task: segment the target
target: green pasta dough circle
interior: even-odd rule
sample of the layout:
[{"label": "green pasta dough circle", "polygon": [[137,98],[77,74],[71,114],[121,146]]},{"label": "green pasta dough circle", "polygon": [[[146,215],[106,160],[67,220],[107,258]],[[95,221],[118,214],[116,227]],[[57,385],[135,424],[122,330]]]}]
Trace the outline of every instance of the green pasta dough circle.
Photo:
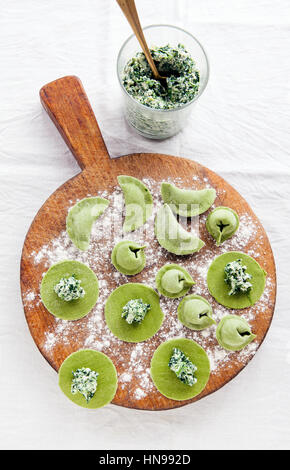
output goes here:
[{"label": "green pasta dough circle", "polygon": [[194,253],[200,250],[204,246],[204,242],[194,235],[186,231],[177,220],[168,204],[165,204],[160,207],[156,215],[154,228],[156,237],[160,245],[169,252],[178,255],[186,255]]},{"label": "green pasta dough circle", "polygon": [[[64,361],[59,370],[59,385],[64,394],[73,402],[78,405],[85,408],[94,409],[102,407],[111,402],[116,393],[117,387],[117,374],[115,366],[109,357],[102,353],[91,349],[83,349],[69,355]],[[99,374],[97,380],[97,388],[95,394],[88,403],[83,395],[79,393],[73,394],[71,392],[71,386],[73,377],[72,372],[82,367],[91,369]]]},{"label": "green pasta dough circle", "polygon": [[201,330],[206,328],[216,323],[212,316],[212,308],[209,302],[203,297],[199,295],[193,294],[185,297],[180,303],[178,307],[178,318],[181,323],[188,328],[194,330]]},{"label": "green pasta dough circle", "polygon": [[134,275],[140,273],[144,269],[146,262],[146,257],[144,251],[145,246],[142,246],[135,242],[124,240],[116,244],[112,252],[111,259],[112,263],[117,270],[122,273],[126,275]]},{"label": "green pasta dough circle", "polygon": [[[163,313],[160,307],[159,295],[151,288],[145,285],[138,283],[129,283],[121,286],[114,290],[106,301],[105,308],[105,316],[106,322],[109,328],[114,335],[123,341],[135,343],[145,341],[154,335],[158,331],[162,324],[164,317]],[[123,308],[129,301],[134,299],[141,299],[145,303],[150,304],[150,309],[143,320],[140,324],[128,324],[125,319],[121,316]]]},{"label": "green pasta dough circle", "polygon": [[216,332],[216,337],[220,346],[227,350],[234,351],[239,351],[242,349],[255,339],[256,335],[252,334],[250,327],[245,319],[236,315],[225,315],[221,320],[218,325]]},{"label": "green pasta dough circle", "polygon": [[[178,338],[163,342],[155,351],[151,363],[151,377],[156,387],[163,396],[175,400],[188,400],[200,394],[207,384],[210,374],[210,363],[206,351],[193,340],[182,338]],[[185,384],[179,380],[174,372],[169,368],[168,364],[174,348],[179,348],[190,360],[197,368],[195,375],[197,382],[192,386]]]},{"label": "green pasta dough circle", "polygon": [[195,283],[190,275],[186,269],[181,266],[177,264],[167,264],[162,267],[157,273],[156,278],[156,286],[159,292],[163,295],[170,298],[176,298],[184,296]]},{"label": "green pasta dough circle", "polygon": [[[216,300],[217,302],[226,307],[234,309],[242,309],[254,305],[259,300],[263,293],[265,287],[266,277],[266,273],[253,258],[241,252],[234,251],[225,253],[215,258],[209,268],[207,276],[207,283],[209,291]],[[237,259],[241,259],[242,263],[247,267],[247,271],[252,277],[251,281],[252,285],[252,289],[247,293],[239,293],[229,296],[230,287],[226,283],[224,279],[225,278],[224,267],[230,262],[237,260]]]},{"label": "green pasta dough circle", "polygon": [[[42,301],[47,310],[56,317],[66,320],[76,320],[81,318],[89,313],[97,302],[99,291],[98,284],[98,280],[94,272],[87,266],[81,262],[69,260],[65,260],[51,266],[44,276],[41,284],[40,293]],[[68,278],[73,275],[75,275],[76,279],[81,280],[81,286],[85,291],[84,297],[76,300],[72,300],[68,302],[58,297],[54,290],[54,286],[59,282],[61,278]]]}]

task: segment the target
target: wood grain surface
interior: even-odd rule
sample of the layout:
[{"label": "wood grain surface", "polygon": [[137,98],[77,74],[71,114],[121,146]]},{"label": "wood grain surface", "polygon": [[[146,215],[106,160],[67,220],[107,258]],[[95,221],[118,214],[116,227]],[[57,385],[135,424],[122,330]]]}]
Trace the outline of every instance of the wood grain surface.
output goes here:
[{"label": "wood grain surface", "polygon": [[[65,222],[69,201],[84,198],[89,194],[93,195],[102,190],[113,191],[117,184],[117,176],[121,174],[130,175],[141,179],[149,177],[158,182],[172,178],[180,178],[185,188],[191,186],[193,176],[197,177],[197,187],[203,187],[199,182],[207,178],[209,184],[218,190],[216,205],[230,206],[241,216],[246,213],[256,223],[256,233],[243,251],[247,252],[258,243],[261,254],[258,261],[271,280],[266,304],[262,311],[252,321],[253,330],[257,336],[258,346],[262,343],[270,325],[274,311],[276,292],[276,282],[275,265],[271,247],[263,227],[247,203],[236,190],[231,187],[227,182],[215,173],[193,161],[173,156],[147,153],[127,155],[117,159],[110,159],[93,112],[80,80],[72,75],[50,83],[42,88],[40,92],[41,102],[79,163],[82,171],[55,191],[42,206],[31,224],[24,243],[21,262],[21,288],[25,314],[32,337],[40,351],[53,368],[57,371],[65,358],[71,353],[79,349],[83,343],[82,335],[69,345],[60,342],[52,352],[44,348],[47,331],[53,332],[57,326],[54,316],[50,314],[41,303],[36,300],[28,305],[25,300],[27,293],[31,290],[38,292],[43,273],[47,270],[42,263],[34,264],[32,253],[38,253],[44,245],[48,244],[65,229]],[[227,383],[241,371],[250,359],[242,362],[233,353],[231,361],[226,363],[219,373],[211,375],[209,382],[203,392],[192,400],[181,402],[168,399],[163,396],[154,388],[149,395],[137,400],[130,392],[130,387],[126,388],[119,386],[113,402],[118,405],[145,410],[160,410],[178,407],[193,402],[214,392]],[[121,350],[111,350],[108,354],[115,364],[119,375],[125,371],[124,364],[119,363],[120,352],[124,358],[130,353],[131,345],[124,342],[120,346]],[[213,241],[202,224],[200,228],[200,236],[212,250],[213,256],[219,253]],[[100,266],[97,275],[101,272],[113,289],[112,274],[107,267]],[[174,262],[183,260],[173,255],[168,255],[164,250],[164,260]],[[155,348],[162,342],[157,333],[154,338],[150,340]],[[143,272],[133,278],[138,282],[142,282]],[[150,356],[143,359],[146,367],[150,366]],[[88,316],[78,321],[86,323]],[[197,255],[192,255],[197,263],[199,259]],[[132,378],[133,382],[138,380],[137,376]]]}]

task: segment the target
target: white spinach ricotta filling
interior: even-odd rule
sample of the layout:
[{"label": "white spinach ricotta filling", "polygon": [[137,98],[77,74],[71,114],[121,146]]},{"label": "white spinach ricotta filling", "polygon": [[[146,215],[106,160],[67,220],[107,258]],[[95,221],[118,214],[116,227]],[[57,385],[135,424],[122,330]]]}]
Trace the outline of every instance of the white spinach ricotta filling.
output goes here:
[{"label": "white spinach ricotta filling", "polygon": [[54,290],[58,297],[62,299],[63,300],[68,302],[72,300],[76,300],[80,298],[83,298],[85,294],[85,290],[81,287],[81,280],[77,280],[74,275],[73,275],[68,278],[63,278],[54,286]]},{"label": "white spinach ricotta filling", "polygon": [[225,282],[230,286],[230,290],[228,295],[234,295],[238,293],[246,293],[250,291],[252,287],[252,283],[248,281],[253,277],[249,274],[245,272],[247,268],[244,264],[243,266],[240,258],[236,260],[231,262],[226,265],[224,269],[225,275]]},{"label": "white spinach ricotta filling", "polygon": [[182,351],[178,348],[174,348],[168,365],[171,370],[176,374],[177,378],[185,384],[192,386],[198,381],[194,374],[197,370],[197,368]]},{"label": "white spinach ricotta filling", "polygon": [[89,368],[81,368],[71,372],[73,376],[71,387],[71,393],[74,394],[78,393],[82,394],[88,403],[93,397],[96,391],[97,387],[97,379],[99,374],[95,371],[94,371]]},{"label": "white spinach ricotta filling", "polygon": [[141,323],[150,309],[150,304],[148,304],[144,303],[142,299],[132,299],[123,307],[122,312],[122,317],[126,320],[128,324],[137,323]]},{"label": "white spinach ricotta filling", "polygon": [[191,101],[198,92],[200,79],[199,72],[195,62],[182,44],[178,44],[177,48],[168,45],[161,47],[155,47],[150,50],[154,61],[158,70],[161,75],[166,77],[167,86],[165,89],[158,80],[155,80],[150,67],[143,52],[138,52],[133,58],[129,60],[124,69],[123,76],[123,84],[128,93],[137,101],[146,106],[157,109],[171,109],[176,108]]}]

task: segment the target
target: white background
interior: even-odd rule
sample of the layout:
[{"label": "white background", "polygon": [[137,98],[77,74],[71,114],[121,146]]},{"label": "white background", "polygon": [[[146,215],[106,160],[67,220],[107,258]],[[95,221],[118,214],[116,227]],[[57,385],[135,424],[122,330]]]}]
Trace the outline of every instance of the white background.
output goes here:
[{"label": "white background", "polygon": [[[136,0],[143,24],[164,23],[179,25],[192,32],[207,49],[211,66],[211,75],[208,87],[195,110],[190,125],[176,137],[162,142],[149,141],[134,134],[123,121],[119,90],[115,70],[117,52],[131,31],[114,0],[1,0],[0,30],[0,250],[1,308],[0,331],[1,365],[0,382],[0,427],[2,448],[80,448],[108,449],[137,448],[142,449],[289,448],[290,436],[289,388],[290,384],[289,287],[290,169],[290,97],[289,92],[290,60],[290,0]],[[24,318],[19,289],[19,263],[23,241],[33,216],[52,191],[79,171],[75,161],[40,105],[38,91],[43,84],[67,74],[76,74],[81,78],[89,96],[112,157],[133,152],[162,152],[194,159],[222,175],[248,200],[266,228],[274,250],[278,271],[278,301],[273,323],[265,342],[251,363],[236,379],[219,391],[195,404],[174,411],[156,412],[139,412],[110,405],[96,412],[90,412],[72,405],[59,391],[56,375],[39,353],[31,338]]]}]

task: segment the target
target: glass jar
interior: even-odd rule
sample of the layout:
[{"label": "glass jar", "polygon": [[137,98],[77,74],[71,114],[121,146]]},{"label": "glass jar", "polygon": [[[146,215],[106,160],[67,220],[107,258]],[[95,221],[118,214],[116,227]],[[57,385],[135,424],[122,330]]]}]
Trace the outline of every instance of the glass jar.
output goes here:
[{"label": "glass jar", "polygon": [[205,89],[209,78],[209,65],[207,56],[201,44],[188,32],[176,26],[164,25],[152,25],[144,28],[144,34],[149,47],[158,46],[156,47],[164,46],[168,44],[172,47],[176,47],[179,43],[183,44],[192,57],[196,64],[200,74],[200,79],[199,90],[195,97],[189,102],[179,107],[172,109],[154,109],[144,105],[135,100],[125,89],[122,82],[122,77],[124,68],[128,61],[141,50],[138,40],[134,34],[127,39],[120,50],[117,60],[117,73],[123,96],[125,116],[128,122],[135,130],[138,133],[145,137],[153,139],[164,139],[172,136],[179,132],[186,124],[190,115],[194,105]]}]

